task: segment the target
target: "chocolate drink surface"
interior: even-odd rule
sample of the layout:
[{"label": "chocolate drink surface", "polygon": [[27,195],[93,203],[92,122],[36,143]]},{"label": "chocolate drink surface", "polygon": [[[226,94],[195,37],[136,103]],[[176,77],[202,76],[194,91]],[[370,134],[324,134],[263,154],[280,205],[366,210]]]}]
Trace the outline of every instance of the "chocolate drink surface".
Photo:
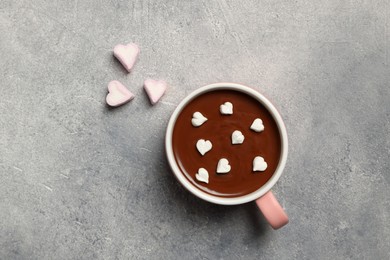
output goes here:
[{"label": "chocolate drink surface", "polygon": [[[247,94],[234,90],[213,90],[196,97],[185,106],[178,116],[173,129],[172,144],[174,156],[178,166],[183,175],[197,188],[209,194],[220,197],[238,197],[252,193],[262,187],[273,175],[278,165],[281,154],[281,139],[278,127],[271,113],[258,100]],[[212,149],[202,156],[195,146],[200,139],[209,140],[212,144]],[[263,157],[267,164],[266,171],[253,171],[253,159],[258,156]],[[217,164],[221,158],[226,158],[229,162],[231,169],[228,173],[217,173]],[[201,112],[208,120],[198,127],[192,125],[191,120],[195,112]],[[209,179],[208,183],[198,181],[195,176],[200,168],[205,168],[209,174]],[[233,103],[233,114],[229,115],[220,114],[220,106],[226,102]],[[253,131],[249,128],[257,117],[263,121],[264,130],[260,132]],[[239,130],[245,138],[242,144],[232,144],[232,132]]]}]

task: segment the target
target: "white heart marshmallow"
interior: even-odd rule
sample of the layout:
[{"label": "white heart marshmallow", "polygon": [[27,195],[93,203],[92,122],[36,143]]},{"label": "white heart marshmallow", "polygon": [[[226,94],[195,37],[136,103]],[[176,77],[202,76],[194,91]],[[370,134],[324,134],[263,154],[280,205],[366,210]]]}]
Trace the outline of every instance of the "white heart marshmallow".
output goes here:
[{"label": "white heart marshmallow", "polygon": [[209,151],[212,149],[212,145],[211,141],[202,139],[199,139],[196,144],[196,147],[200,154],[203,156]]},{"label": "white heart marshmallow", "polygon": [[219,160],[217,167],[217,173],[226,173],[230,172],[231,168],[230,164],[229,166],[229,161],[225,158],[223,158]]},{"label": "white heart marshmallow", "polygon": [[195,112],[193,115],[193,117],[191,121],[191,122],[194,127],[198,127],[202,125],[202,124],[208,120],[207,118],[203,116],[200,112]]},{"label": "white heart marshmallow", "polygon": [[232,140],[232,144],[242,144],[245,138],[241,131],[237,130],[235,130],[232,134],[231,138]]},{"label": "white heart marshmallow", "polygon": [[264,130],[264,126],[263,122],[260,118],[256,118],[253,122],[251,126],[250,125],[250,129],[256,132],[260,132]]},{"label": "white heart marshmallow", "polygon": [[206,183],[209,183],[209,175],[207,170],[203,168],[200,168],[196,174],[195,176],[198,181]]},{"label": "white heart marshmallow", "polygon": [[233,104],[230,102],[226,102],[220,106],[220,110],[221,114],[226,115],[232,115],[233,113]]},{"label": "white heart marshmallow", "polygon": [[259,156],[258,156],[254,158],[253,163],[253,170],[254,172],[259,171],[265,171],[267,168],[267,164],[264,159],[263,157]]}]

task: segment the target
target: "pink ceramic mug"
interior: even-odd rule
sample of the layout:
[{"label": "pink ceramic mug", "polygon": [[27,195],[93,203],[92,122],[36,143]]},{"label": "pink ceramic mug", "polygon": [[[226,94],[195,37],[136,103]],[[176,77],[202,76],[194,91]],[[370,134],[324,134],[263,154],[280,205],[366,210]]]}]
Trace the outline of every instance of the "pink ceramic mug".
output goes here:
[{"label": "pink ceramic mug", "polygon": [[[246,203],[254,200],[267,220],[274,229],[280,228],[288,223],[288,218],[285,212],[272,193],[271,189],[280,177],[286,164],[288,149],[288,142],[286,128],[280,115],[271,102],[261,94],[253,89],[243,85],[232,83],[214,83],[200,88],[188,95],[177,107],[173,113],[169,121],[166,134],[166,140],[165,144],[167,157],[172,170],[179,182],[190,192],[200,198],[209,202],[224,205],[236,205]],[[270,112],[278,127],[280,133],[281,143],[281,151],[279,163],[272,177],[262,186],[257,190],[249,194],[243,196],[227,198],[228,197],[218,197],[207,193],[195,187],[183,174],[179,168],[175,159],[172,144],[172,138],[174,126],[179,115],[184,107],[191,101],[200,95],[215,90],[220,90],[222,89],[238,91],[246,94],[254,98],[266,108]]]}]

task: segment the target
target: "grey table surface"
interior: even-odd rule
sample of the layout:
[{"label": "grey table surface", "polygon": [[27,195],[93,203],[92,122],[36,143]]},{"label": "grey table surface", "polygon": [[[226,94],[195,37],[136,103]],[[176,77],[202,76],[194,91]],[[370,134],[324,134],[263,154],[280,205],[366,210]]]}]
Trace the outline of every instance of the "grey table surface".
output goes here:
[{"label": "grey table surface", "polygon": [[[286,1],[188,1],[102,1],[0,0],[0,259],[390,259],[390,252],[390,64],[389,1],[372,0]],[[273,190],[290,216],[290,224],[277,231],[271,229],[253,203],[237,206],[218,206],[197,199],[178,184],[168,166],[164,151],[164,134],[169,117],[181,99],[200,86],[221,81],[239,82],[254,87],[272,99],[280,111],[288,129],[290,145],[288,162],[283,175]],[[116,109],[109,109],[105,104],[108,82],[114,78],[122,82],[137,96],[132,102]],[[127,74],[111,53],[115,44],[137,42],[142,50],[132,74]],[[159,104],[151,106],[141,86],[145,78],[166,79],[170,88]]]}]

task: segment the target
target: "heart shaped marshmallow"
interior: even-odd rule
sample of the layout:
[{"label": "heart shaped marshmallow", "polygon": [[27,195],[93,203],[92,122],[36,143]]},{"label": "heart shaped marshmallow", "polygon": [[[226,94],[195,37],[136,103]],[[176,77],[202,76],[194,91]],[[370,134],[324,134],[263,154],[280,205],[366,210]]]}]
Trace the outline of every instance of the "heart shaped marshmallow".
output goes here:
[{"label": "heart shaped marshmallow", "polygon": [[217,173],[226,173],[230,172],[231,168],[230,164],[229,166],[229,161],[225,158],[223,158],[219,160],[217,167]]},{"label": "heart shaped marshmallow", "polygon": [[233,113],[233,104],[229,102],[226,102],[220,106],[220,110],[221,114],[228,115],[234,114]]},{"label": "heart shaped marshmallow", "polygon": [[253,171],[265,171],[267,168],[267,164],[264,159],[263,157],[259,156],[258,156],[254,158],[253,163]]},{"label": "heart shaped marshmallow", "polygon": [[157,103],[160,98],[162,97],[165,92],[167,88],[167,85],[165,81],[161,80],[146,79],[144,83],[144,88],[150,100],[150,101],[153,105]]},{"label": "heart shaped marshmallow", "polygon": [[241,131],[237,130],[235,130],[232,134],[231,138],[232,140],[232,144],[242,144],[245,138]]},{"label": "heart shaped marshmallow", "polygon": [[260,118],[256,118],[253,122],[251,126],[250,125],[250,129],[256,132],[260,132],[264,130],[264,126],[263,122]]},{"label": "heart shaped marshmallow", "polygon": [[212,149],[212,145],[211,141],[202,139],[201,139],[197,141],[196,145],[197,149],[202,156],[203,156],[209,151]]},{"label": "heart shaped marshmallow", "polygon": [[201,182],[208,183],[209,181],[209,175],[207,170],[203,168],[200,168],[196,174],[195,176],[197,180]]},{"label": "heart shaped marshmallow", "polygon": [[115,81],[111,81],[108,85],[108,90],[109,92],[106,97],[106,103],[111,106],[116,107],[121,105],[133,99],[134,98],[134,94],[133,94],[122,84],[118,81],[114,80]]},{"label": "heart shaped marshmallow", "polygon": [[128,72],[130,72],[137,59],[139,52],[139,48],[136,44],[132,43],[128,43],[130,44],[124,45],[119,44],[114,47],[114,55],[120,62],[125,68]]},{"label": "heart shaped marshmallow", "polygon": [[202,125],[202,124],[208,120],[207,118],[203,116],[200,112],[195,112],[193,115],[193,117],[191,121],[191,122],[194,127],[198,127]]}]

